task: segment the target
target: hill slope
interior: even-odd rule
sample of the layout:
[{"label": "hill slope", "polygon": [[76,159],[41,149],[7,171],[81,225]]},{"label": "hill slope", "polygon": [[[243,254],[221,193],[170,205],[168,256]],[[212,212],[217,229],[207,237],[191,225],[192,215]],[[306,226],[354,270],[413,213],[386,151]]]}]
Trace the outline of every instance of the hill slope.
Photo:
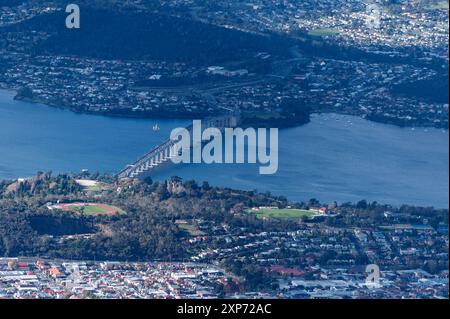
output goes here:
[{"label": "hill slope", "polygon": [[84,8],[81,13],[81,29],[65,29],[66,12],[61,12],[40,16],[13,27],[17,30],[26,31],[42,31],[52,33],[51,37],[34,48],[34,54],[59,54],[109,59],[151,59],[186,62],[194,64],[212,64],[236,59],[263,51],[281,55],[288,54],[289,40],[276,36],[263,36],[206,24],[199,22],[156,13],[145,13],[115,12],[104,10]]}]

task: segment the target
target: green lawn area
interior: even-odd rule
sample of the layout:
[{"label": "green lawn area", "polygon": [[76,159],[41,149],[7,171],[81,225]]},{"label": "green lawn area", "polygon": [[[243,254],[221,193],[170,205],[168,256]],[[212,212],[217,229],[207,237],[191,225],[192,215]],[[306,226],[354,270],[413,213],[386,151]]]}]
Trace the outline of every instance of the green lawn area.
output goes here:
[{"label": "green lawn area", "polygon": [[269,217],[277,219],[298,219],[304,217],[311,217],[316,215],[317,213],[312,211],[299,209],[259,209],[261,210],[255,212],[251,211],[253,213],[257,215],[257,217],[261,218],[265,217]]},{"label": "green lawn area", "polygon": [[205,234],[201,231],[195,226],[189,223],[183,221],[183,222],[178,221],[177,223],[176,221],[177,226],[182,230],[186,231],[187,232],[192,236],[200,236]]},{"label": "green lawn area", "polygon": [[99,184],[98,185],[90,186],[86,187],[86,190],[90,192],[101,192],[106,188],[103,185]]},{"label": "green lawn area", "polygon": [[84,188],[84,190],[88,191],[89,192],[101,192],[107,189],[108,189],[108,185],[104,183],[93,180],[90,180],[80,179],[75,181]]},{"label": "green lawn area", "polygon": [[90,215],[108,215],[121,214],[125,214],[125,212],[121,209],[117,207],[112,206],[102,205],[103,206],[92,204],[94,205],[87,205],[83,206],[79,205],[68,205],[67,208],[72,211],[89,216]]},{"label": "green lawn area", "polygon": [[339,34],[339,31],[333,29],[327,28],[321,28],[323,29],[318,29],[312,30],[308,32],[308,35],[313,36],[319,37],[326,36],[331,36]]},{"label": "green lawn area", "polygon": [[443,1],[437,1],[436,3],[432,4],[427,8],[431,10],[449,9],[449,1],[447,0]]}]

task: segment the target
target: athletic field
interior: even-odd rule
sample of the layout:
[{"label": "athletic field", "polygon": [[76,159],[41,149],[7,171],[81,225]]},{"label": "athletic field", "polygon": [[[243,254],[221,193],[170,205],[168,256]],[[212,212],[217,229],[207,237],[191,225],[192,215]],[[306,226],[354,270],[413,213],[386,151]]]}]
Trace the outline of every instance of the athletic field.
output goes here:
[{"label": "athletic field", "polygon": [[322,29],[318,29],[312,30],[308,32],[308,35],[318,37],[327,36],[331,36],[339,34],[340,33],[336,30],[328,28],[324,28]]},{"label": "athletic field", "polygon": [[298,219],[304,217],[312,217],[318,214],[317,212],[309,210],[295,209],[280,209],[268,208],[264,208],[257,211],[252,211],[250,212],[256,214],[257,217],[261,218],[268,217],[278,219]]},{"label": "athletic field", "polygon": [[66,211],[70,211],[76,213],[82,214],[88,216],[108,215],[125,214],[123,210],[117,207],[109,205],[98,203],[69,203],[65,204],[59,204],[54,207]]}]

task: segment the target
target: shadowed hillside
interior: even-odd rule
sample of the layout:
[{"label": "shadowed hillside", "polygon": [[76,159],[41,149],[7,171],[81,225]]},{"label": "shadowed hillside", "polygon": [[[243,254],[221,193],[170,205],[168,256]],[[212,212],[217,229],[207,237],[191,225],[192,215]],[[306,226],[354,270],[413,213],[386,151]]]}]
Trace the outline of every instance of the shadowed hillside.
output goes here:
[{"label": "shadowed hillside", "polygon": [[425,101],[433,103],[449,103],[449,79],[448,74],[440,74],[430,79],[418,80],[420,81],[403,83],[392,88],[393,93],[405,96],[413,97],[425,100]]},{"label": "shadowed hillside", "polygon": [[116,12],[94,9],[83,8],[81,12],[81,29],[65,29],[66,12],[61,12],[37,17],[12,28],[28,31],[34,30],[50,32],[54,35],[34,48],[36,54],[57,54],[72,55],[110,59],[153,59],[171,61],[180,61],[195,64],[209,64],[232,60],[251,55],[263,51],[275,54],[288,54],[289,41],[277,36],[262,36],[205,24],[198,22],[160,14]]}]

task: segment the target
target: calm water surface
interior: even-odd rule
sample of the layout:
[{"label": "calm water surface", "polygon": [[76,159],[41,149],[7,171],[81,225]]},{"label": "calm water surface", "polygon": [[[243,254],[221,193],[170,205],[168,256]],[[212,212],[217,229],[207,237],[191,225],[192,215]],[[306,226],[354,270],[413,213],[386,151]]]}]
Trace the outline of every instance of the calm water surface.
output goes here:
[{"label": "calm water surface", "polygon": [[[313,197],[326,202],[335,200],[341,202],[365,199],[396,205],[404,204],[431,205],[442,208],[448,208],[449,174],[449,139],[448,130],[399,128],[394,126],[374,123],[355,117],[329,114],[313,115],[312,122],[304,126],[280,131],[279,172],[271,176],[258,175],[258,166],[242,164],[228,165],[208,165],[196,164],[173,167],[156,175],[154,179],[162,179],[172,175],[180,176],[186,179],[207,180],[213,185],[272,192],[296,200],[307,200]],[[109,118],[100,116],[75,114],[68,111],[13,100],[13,93],[0,90],[0,179],[10,179],[32,176],[38,171],[75,172],[85,169],[109,172],[116,172],[168,137],[173,128],[187,125],[187,120],[146,120]],[[162,129],[158,132],[152,132],[152,126],[157,123]]]}]

